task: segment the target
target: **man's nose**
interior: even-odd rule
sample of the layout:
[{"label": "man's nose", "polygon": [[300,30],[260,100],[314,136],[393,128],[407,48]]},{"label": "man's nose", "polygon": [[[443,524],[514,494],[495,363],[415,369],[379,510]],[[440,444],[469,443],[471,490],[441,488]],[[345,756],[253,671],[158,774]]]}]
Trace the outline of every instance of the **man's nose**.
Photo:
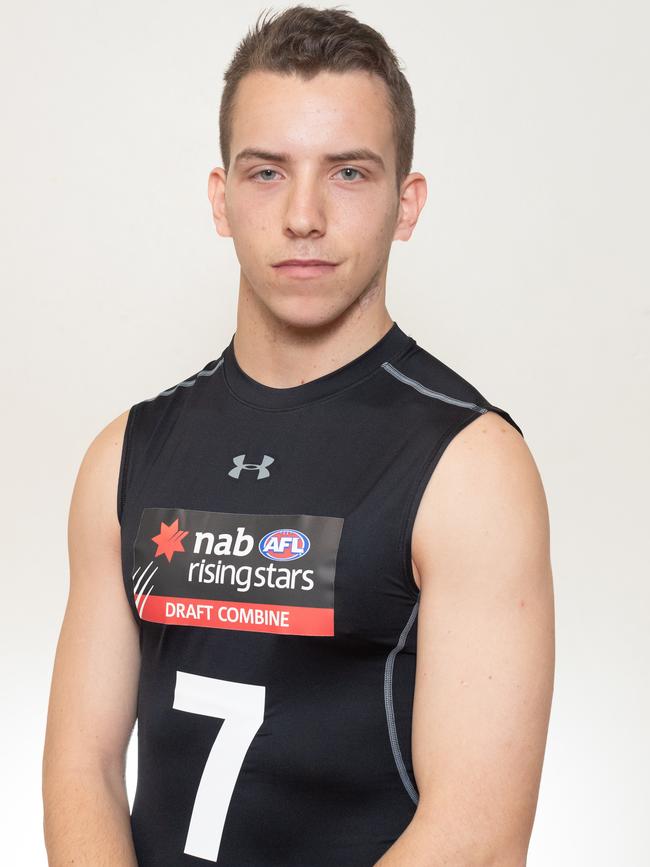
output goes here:
[{"label": "man's nose", "polygon": [[306,177],[299,179],[295,179],[290,182],[287,197],[285,213],[285,229],[299,236],[306,236],[316,230],[321,233],[325,232],[326,218],[325,212],[326,208],[325,196],[322,187],[315,178]]}]

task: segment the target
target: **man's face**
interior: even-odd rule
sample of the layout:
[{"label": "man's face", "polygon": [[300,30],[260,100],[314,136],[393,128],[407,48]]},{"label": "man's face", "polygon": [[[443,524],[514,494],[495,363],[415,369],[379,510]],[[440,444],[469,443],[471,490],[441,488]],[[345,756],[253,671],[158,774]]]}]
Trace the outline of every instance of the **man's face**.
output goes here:
[{"label": "man's face", "polygon": [[[338,74],[322,72],[307,82],[297,76],[257,71],[244,76],[238,87],[232,125],[231,161],[225,184],[225,214],[217,223],[219,234],[232,236],[242,273],[241,290],[248,291],[278,319],[298,326],[317,325],[332,321],[354,303],[377,296],[384,284],[389,252],[396,228],[399,202],[395,178],[395,149],[384,81],[363,71]],[[319,259],[336,264],[322,268],[277,266],[286,259]],[[379,162],[362,154],[350,154],[365,149],[379,157]],[[264,153],[242,155],[246,149]]]}]

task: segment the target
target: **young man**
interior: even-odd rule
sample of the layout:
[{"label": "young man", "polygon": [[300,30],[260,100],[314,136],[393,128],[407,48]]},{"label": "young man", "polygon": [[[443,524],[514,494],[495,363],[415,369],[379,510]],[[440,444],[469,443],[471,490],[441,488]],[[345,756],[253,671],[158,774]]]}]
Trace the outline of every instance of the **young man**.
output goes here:
[{"label": "young man", "polygon": [[[69,520],[70,594],[55,660],[44,760],[45,837],[51,864],[155,867],[214,863],[222,867],[523,866],[535,813],[552,693],[554,661],[553,599],[547,507],[539,474],[516,422],[454,371],[423,349],[392,320],[384,303],[390,244],[410,237],[426,198],[426,179],[411,166],[414,118],[410,88],[384,38],[343,11],[294,7],[261,23],[243,40],[226,75],[220,118],[223,165],[210,173],[208,190],[217,233],[233,239],[241,267],[236,332],[222,353],[183,381],[137,403],[98,434],[83,459],[73,494]],[[138,716],[138,783],[131,817],[124,784],[125,750]]]}]

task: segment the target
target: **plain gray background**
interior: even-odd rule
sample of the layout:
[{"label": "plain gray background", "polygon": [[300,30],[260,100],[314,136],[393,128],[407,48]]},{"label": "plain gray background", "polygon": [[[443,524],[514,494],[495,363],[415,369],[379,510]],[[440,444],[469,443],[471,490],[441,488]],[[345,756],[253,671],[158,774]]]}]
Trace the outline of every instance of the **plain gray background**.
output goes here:
[{"label": "plain gray background", "polygon": [[[557,626],[556,685],[529,867],[641,867],[648,864],[646,825],[649,805],[648,437],[650,296],[649,237],[650,72],[647,45],[650,16],[643,2],[464,2],[423,4],[355,2],[343,7],[384,33],[402,61],[414,93],[417,115],[414,168],[427,176],[430,195],[411,241],[394,243],[388,276],[387,307],[402,329],[512,414],[522,428],[542,474],[550,508]],[[85,449],[103,426],[130,405],[182,380],[218,356],[234,332],[238,266],[231,241],[215,234],[206,193],[208,171],[220,162],[217,121],[223,70],[262,5],[116,0],[112,2],[2,3],[0,139],[3,410],[2,738],[2,852],[6,864],[45,865],[40,784],[42,750],[51,667],[68,589],[67,518],[73,483]],[[134,735],[129,752],[129,797],[134,786]]]}]

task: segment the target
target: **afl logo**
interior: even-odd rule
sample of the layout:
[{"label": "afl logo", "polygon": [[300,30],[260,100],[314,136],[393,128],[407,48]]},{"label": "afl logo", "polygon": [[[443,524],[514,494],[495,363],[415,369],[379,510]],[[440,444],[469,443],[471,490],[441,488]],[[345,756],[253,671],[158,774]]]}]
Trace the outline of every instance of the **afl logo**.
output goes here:
[{"label": "afl logo", "polygon": [[306,554],[310,547],[310,541],[308,537],[299,531],[291,529],[280,529],[267,533],[260,541],[258,547],[260,552],[264,557],[276,561],[285,561],[298,559]]}]

